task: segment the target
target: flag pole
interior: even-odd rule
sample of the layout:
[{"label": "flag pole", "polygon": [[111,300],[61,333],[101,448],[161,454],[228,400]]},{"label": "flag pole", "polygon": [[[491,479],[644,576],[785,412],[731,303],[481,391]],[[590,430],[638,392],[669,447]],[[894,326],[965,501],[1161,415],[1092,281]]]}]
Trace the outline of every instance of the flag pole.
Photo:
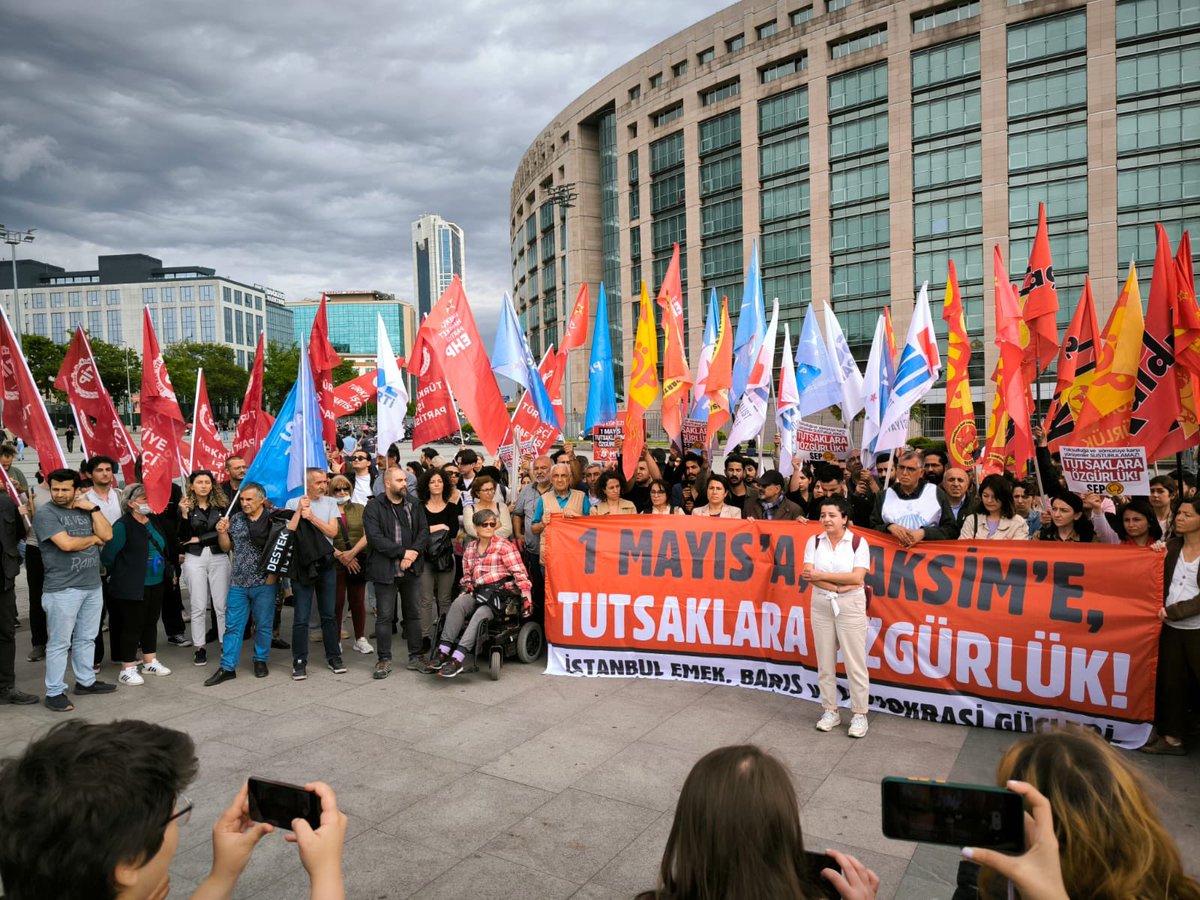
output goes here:
[{"label": "flag pole", "polygon": [[90,459],[91,455],[87,447],[83,429],[80,422],[79,415],[73,404],[69,404],[80,441],[80,445],[85,459]]},{"label": "flag pole", "polygon": [[195,448],[199,423],[198,418],[200,386],[203,376],[203,370],[199,367],[197,375],[196,389],[194,395],[192,427],[192,439],[189,450],[189,464],[188,469],[189,473],[194,470],[195,454]]},{"label": "flag pole", "polygon": [[[5,488],[18,508],[24,504],[17,489],[8,472],[3,466],[0,466],[0,475],[2,475],[5,483]],[[31,520],[27,514],[23,514],[22,517],[27,528],[32,528]]]},{"label": "flag pole", "polygon": [[[302,449],[302,473],[301,484],[306,487],[308,464],[308,448],[307,435],[301,435]],[[309,428],[309,419],[310,411],[307,407],[309,391],[301,389],[301,414],[305,430]],[[302,352],[301,365],[305,365],[305,360],[308,356],[308,346],[306,340],[302,344]],[[310,362],[308,365],[310,381],[314,380]]]},{"label": "flag pole", "polygon": [[461,419],[461,414],[456,399],[447,379],[446,386],[447,392],[450,396],[452,404],[455,412],[458,425],[459,442],[460,446],[465,446],[465,439]]}]

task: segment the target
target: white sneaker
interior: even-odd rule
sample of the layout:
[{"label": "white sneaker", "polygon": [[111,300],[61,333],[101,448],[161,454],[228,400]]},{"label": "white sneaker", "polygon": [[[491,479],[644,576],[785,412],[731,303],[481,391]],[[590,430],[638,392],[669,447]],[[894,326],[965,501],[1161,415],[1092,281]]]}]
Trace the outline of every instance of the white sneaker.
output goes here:
[{"label": "white sneaker", "polygon": [[855,714],[852,718],[848,731],[849,738],[860,738],[865,736],[868,731],[868,723],[866,714]]},{"label": "white sneaker", "polygon": [[818,731],[825,732],[829,732],[841,724],[841,721],[839,712],[826,710],[815,726]]},{"label": "white sneaker", "polygon": [[363,654],[370,654],[374,652],[374,649],[365,636],[364,637],[357,639],[352,646],[354,650]]},{"label": "white sneaker", "polygon": [[120,683],[133,686],[145,684],[144,680],[138,672],[135,666],[134,668],[123,668],[119,676]]},{"label": "white sneaker", "polygon": [[153,662],[142,664],[141,669],[142,673],[148,673],[157,676],[168,676],[173,671],[156,658]]}]

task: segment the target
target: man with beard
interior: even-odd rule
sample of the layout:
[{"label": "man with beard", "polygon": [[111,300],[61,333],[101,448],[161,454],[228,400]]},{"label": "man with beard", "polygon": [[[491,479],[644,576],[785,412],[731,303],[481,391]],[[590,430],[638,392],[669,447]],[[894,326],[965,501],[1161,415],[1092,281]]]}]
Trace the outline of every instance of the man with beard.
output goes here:
[{"label": "man with beard", "polygon": [[633,478],[622,493],[623,497],[633,502],[639,513],[645,512],[650,506],[650,484],[653,479],[661,477],[660,469],[647,448],[643,448],[642,456],[638,461]]},{"label": "man with beard", "polygon": [[904,547],[910,547],[924,540],[953,540],[958,534],[948,498],[941,488],[922,480],[922,457],[916,450],[908,450],[900,454],[894,467],[894,482],[877,496],[871,519],[873,529],[895,536]]},{"label": "man with beard", "polygon": [[704,466],[703,457],[694,452],[688,452],[683,459],[680,481],[672,487],[669,504],[682,508],[685,506],[685,499],[690,500],[693,507],[699,496],[699,490],[696,485],[704,483],[700,477]]},{"label": "man with beard", "polygon": [[936,485],[941,486],[949,460],[946,452],[935,449],[929,449],[924,452],[923,459],[923,475],[925,482]]},{"label": "man with beard", "polygon": [[725,500],[726,504],[737,508],[743,512],[748,499],[757,496],[757,489],[745,484],[745,459],[739,455],[732,455],[726,458],[724,468],[725,476],[730,483],[731,488]]}]

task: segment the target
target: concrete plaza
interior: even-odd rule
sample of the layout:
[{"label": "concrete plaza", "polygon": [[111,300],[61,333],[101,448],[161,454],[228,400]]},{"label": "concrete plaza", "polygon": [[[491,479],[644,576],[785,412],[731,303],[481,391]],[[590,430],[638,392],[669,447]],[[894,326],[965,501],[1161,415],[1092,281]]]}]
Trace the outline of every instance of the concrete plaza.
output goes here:
[{"label": "concrete plaza", "polygon": [[[312,647],[308,681],[289,681],[289,651],[273,651],[269,678],[254,679],[245,646],[238,678],[214,688],[202,685],[217,664],[194,668],[191,651],[162,643],[161,656],[174,674],[101,697],[73,697],[77,711],[63,716],[39,706],[0,706],[0,756],[14,754],[49,726],[72,715],[98,721],[137,717],[184,730],[193,736],[201,762],[199,779],[188,794],[196,805],[172,868],[174,896],[187,896],[209,870],[211,824],[249,774],[298,783],[318,779],[330,782],[351,822],[344,856],[348,896],[359,898],[628,898],[653,885],[682,781],[698,757],[720,745],[751,742],[779,755],[792,773],[809,849],[838,848],[854,853],[881,876],[881,897],[946,898],[952,895],[958,856],[956,849],[891,841],[881,835],[879,779],[888,774],[992,784],[999,759],[1012,734],[873,715],[868,738],[855,742],[841,730],[825,736],[812,728],[820,709],[812,702],[745,689],[675,682],[554,677],[514,661],[494,683],[482,672],[448,680],[398,670],[384,682],[370,678],[375,657],[346,651],[347,673],[338,677],[325,669],[319,644]],[[1200,858],[1200,757],[1160,758],[1133,753],[1127,756],[1147,777],[1166,821],[1193,873]],[[258,848],[239,886],[237,897],[288,900],[305,895],[306,880],[294,848],[273,834]],[[17,687],[42,697],[44,664],[28,662],[27,592],[23,574],[18,581]],[[100,678],[116,681],[116,667],[106,662]]]}]

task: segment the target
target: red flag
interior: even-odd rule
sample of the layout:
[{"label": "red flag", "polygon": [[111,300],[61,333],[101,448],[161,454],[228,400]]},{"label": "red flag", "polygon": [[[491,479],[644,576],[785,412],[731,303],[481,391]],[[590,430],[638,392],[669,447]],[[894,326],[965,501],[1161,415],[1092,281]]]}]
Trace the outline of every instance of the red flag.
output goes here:
[{"label": "red flag", "polygon": [[1099,346],[1099,329],[1089,279],[1086,275],[1083,292],[1061,346],[1057,369],[1058,380],[1046,419],[1047,438],[1053,451],[1073,433],[1086,388],[1095,377]]},{"label": "red flag", "polygon": [[1200,376],[1200,309],[1197,305],[1197,296],[1195,291],[1189,232],[1185,231],[1181,238],[1175,259],[1176,296],[1175,301],[1175,342],[1177,363]]},{"label": "red flag", "polygon": [[[511,447],[515,434],[519,435],[522,458],[532,458],[544,454],[560,436],[559,430],[541,421],[528,390],[523,393],[513,414],[509,430],[505,438],[505,447]],[[548,348],[545,353],[539,366],[539,371],[553,402],[557,392],[557,387],[562,375],[556,373],[559,357],[554,354],[552,348]],[[555,390],[551,392],[550,381],[555,380]],[[561,409],[561,398],[557,406]]]},{"label": "red flag", "polygon": [[321,415],[323,441],[330,446],[336,446],[337,434],[337,416],[333,397],[334,391],[332,372],[342,361],[330,342],[326,310],[326,297],[324,292],[311,328],[308,352]]},{"label": "red flag", "polygon": [[490,455],[496,454],[510,425],[505,404],[460,280],[456,275],[420,327],[419,334],[424,334],[424,345],[439,362],[447,383],[465,417],[474,427],[479,438]]},{"label": "red flag", "polygon": [[662,425],[672,444],[682,447],[682,420],[685,415],[693,381],[691,372],[687,362],[683,320],[679,245],[675,244],[673,254],[656,301],[663,311],[661,316],[664,334],[662,397]]},{"label": "red flag", "polygon": [[542,374],[545,388],[554,408],[560,432],[565,428],[565,416],[564,403],[561,391],[561,385],[565,375],[567,359],[566,354],[561,352],[553,353],[553,344],[547,350],[538,371]]},{"label": "red flag", "polygon": [[264,336],[260,333],[256,350],[255,358],[234,437],[231,455],[242,457],[248,467],[251,464],[259,447],[268,434],[275,421],[262,407],[263,390]]},{"label": "red flag", "polygon": [[[414,449],[459,431],[459,421],[437,356],[426,343],[424,327],[417,330],[407,369],[418,378],[415,412],[415,421],[412,436]],[[385,453],[386,448],[378,448]]]},{"label": "red flag", "polygon": [[1035,453],[1029,416],[1029,392],[1022,376],[1023,349],[1020,332],[1021,314],[1018,293],[1007,277],[998,244],[994,249],[994,267],[993,271],[996,333],[996,341],[1000,354],[994,376],[997,393],[996,405],[1002,410],[998,416],[994,407],[985,456],[985,468],[999,460],[1012,459],[1019,473]]},{"label": "red flag", "polygon": [[203,370],[199,369],[198,374],[193,416],[192,439],[189,457],[189,471],[206,470],[217,474],[223,470],[228,453],[216,427],[207,391]]},{"label": "red flag", "polygon": [[560,344],[560,354],[567,354],[572,350],[583,346],[586,342],[590,308],[588,284],[584,282],[579,291],[569,319],[566,331]]},{"label": "red flag", "polygon": [[1039,203],[1038,226],[1020,293],[1021,301],[1020,318],[1028,333],[1021,335],[1023,349],[1023,376],[1027,384],[1031,384],[1057,354],[1058,348],[1056,316],[1059,306],[1050,249],[1044,204]]},{"label": "red flag", "polygon": [[163,513],[169,501],[171,492],[171,481],[179,471],[180,447],[185,428],[185,423],[158,344],[148,309],[143,309],[143,368],[141,389],[142,439],[143,450],[142,471],[148,504],[155,513]]},{"label": "red flag", "polygon": [[1175,263],[1165,230],[1161,224],[1156,224],[1156,253],[1147,308],[1139,363],[1131,413],[1128,446],[1145,446],[1148,462],[1163,456],[1159,449],[1170,437],[1173,444],[1181,429],[1178,421],[1180,414],[1179,385],[1173,376],[1175,360],[1172,312],[1176,302]]},{"label": "red flag", "polygon": [[86,334],[81,326],[76,331],[53,385],[65,393],[75,413],[85,451],[89,456],[106,455],[117,461],[128,484],[136,480],[134,468],[137,450],[124,424],[120,419],[110,395],[101,381]]},{"label": "red flag", "polygon": [[65,456],[27,362],[13,333],[6,314],[0,306],[0,386],[3,396],[2,425],[30,446],[37,449],[39,456],[39,467],[43,474],[65,467]]},{"label": "red flag", "polygon": [[711,446],[721,427],[730,421],[729,394],[732,382],[733,356],[733,335],[729,318],[727,297],[722,296],[721,317],[713,357],[710,364],[705,385],[705,394],[709,401],[709,412],[706,433],[706,448]]},{"label": "red flag", "polygon": [[[337,417],[341,417],[352,414],[376,397],[377,389],[377,371],[372,370],[350,381],[336,387],[334,393],[334,401]],[[402,359],[398,359],[399,366],[403,368],[405,363]]]}]

